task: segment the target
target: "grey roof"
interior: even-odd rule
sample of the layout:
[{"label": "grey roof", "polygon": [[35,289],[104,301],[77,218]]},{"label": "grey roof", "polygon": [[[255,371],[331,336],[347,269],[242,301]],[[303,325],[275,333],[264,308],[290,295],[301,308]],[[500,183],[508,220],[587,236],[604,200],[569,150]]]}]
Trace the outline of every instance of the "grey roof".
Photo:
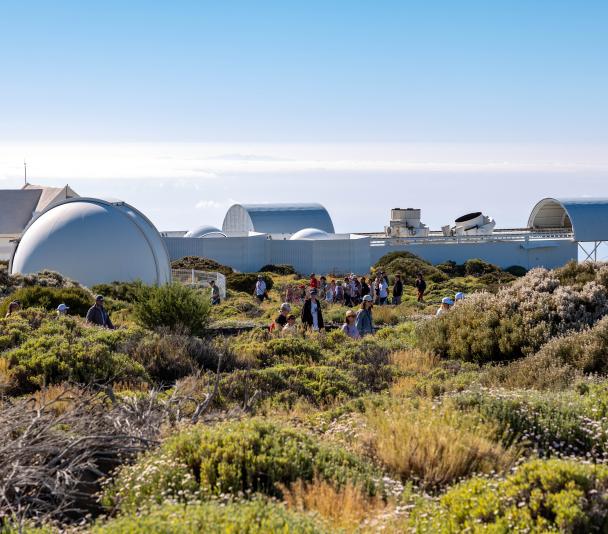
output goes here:
[{"label": "grey roof", "polygon": [[608,241],[608,198],[545,198],[536,204],[529,217],[528,226],[532,228],[552,228],[571,229],[574,235],[575,240],[581,242]]},{"label": "grey roof", "polygon": [[224,232],[247,232],[252,231],[266,233],[294,233],[304,228],[317,228],[329,233],[334,233],[334,226],[328,212],[321,204],[310,203],[308,204],[235,204],[228,211],[225,217],[222,228]]},{"label": "grey roof", "polygon": [[35,185],[27,183],[23,186],[22,190],[41,190],[41,195],[35,211],[40,213],[48,207],[65,199],[78,197],[78,194],[73,191],[67,183],[64,187],[54,187]]},{"label": "grey roof", "polygon": [[29,190],[0,190],[0,234],[18,235],[23,231],[33,216],[42,193],[41,189],[33,189]]}]

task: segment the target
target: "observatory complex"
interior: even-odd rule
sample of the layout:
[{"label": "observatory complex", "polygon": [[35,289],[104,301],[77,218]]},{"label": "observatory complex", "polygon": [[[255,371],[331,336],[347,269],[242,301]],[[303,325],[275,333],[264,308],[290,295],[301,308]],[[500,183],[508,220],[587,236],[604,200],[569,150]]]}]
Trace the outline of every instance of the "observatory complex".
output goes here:
[{"label": "observatory complex", "polygon": [[10,259],[11,273],[32,273],[47,269],[57,271],[86,285],[115,281],[141,280],[149,284],[162,284],[171,280],[171,261],[186,256],[207,257],[242,272],[255,271],[268,264],[290,264],[300,273],[366,273],[379,258],[390,252],[407,251],[435,264],[451,260],[461,264],[472,258],[480,258],[504,268],[517,265],[529,268],[540,266],[553,268],[577,259],[581,250],[583,259],[595,259],[599,243],[608,240],[608,199],[543,199],[534,206],[523,228],[498,228],[492,218],[480,211],[462,215],[437,230],[432,230],[424,222],[421,208],[393,208],[384,230],[367,233],[337,233],[328,211],[321,204],[235,204],[227,211],[221,229],[205,224],[191,230],[159,232],[143,213],[123,202],[80,197],[68,187],[54,188],[27,185],[21,190],[0,190],[0,259]]}]

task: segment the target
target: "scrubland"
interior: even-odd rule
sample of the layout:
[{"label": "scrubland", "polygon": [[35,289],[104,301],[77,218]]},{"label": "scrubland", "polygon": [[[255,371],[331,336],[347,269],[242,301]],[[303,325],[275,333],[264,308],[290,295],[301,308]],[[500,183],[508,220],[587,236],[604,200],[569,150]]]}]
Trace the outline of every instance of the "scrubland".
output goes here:
[{"label": "scrubland", "polygon": [[[54,273],[12,278],[0,267],[0,312],[17,297],[27,308],[0,321],[0,524],[3,532],[87,532],[108,533],[163,532],[327,533],[340,532],[605,532],[608,525],[608,264],[570,264],[562,269],[503,272],[479,261],[431,266],[407,254],[388,256],[376,265],[391,276],[400,271],[408,282],[421,269],[430,285],[426,303],[418,304],[410,286],[400,306],[375,307],[376,336],[350,341],[338,330],[281,339],[264,328],[276,315],[286,285],[300,283],[300,277],[283,268],[265,275],[272,280],[271,301],[260,304],[250,295],[251,276],[240,274],[229,283],[229,299],[212,308],[206,291],[177,286],[150,289],[137,284],[111,284],[89,290]],[[103,292],[117,329],[112,331],[87,326],[82,319],[93,292]],[[468,296],[441,319],[432,317],[439,298],[461,290]],[[341,322],[346,309],[337,306],[324,309],[326,320]],[[71,305],[72,316],[58,317],[52,309],[61,301]],[[221,329],[247,325],[254,328],[227,337]]]}]

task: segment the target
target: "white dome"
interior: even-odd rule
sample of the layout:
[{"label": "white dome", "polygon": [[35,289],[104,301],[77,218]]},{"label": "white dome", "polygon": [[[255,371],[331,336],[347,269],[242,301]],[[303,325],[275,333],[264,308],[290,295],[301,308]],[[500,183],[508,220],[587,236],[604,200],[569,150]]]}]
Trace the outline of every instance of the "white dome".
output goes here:
[{"label": "white dome", "polygon": [[204,238],[209,238],[226,237],[226,234],[219,229],[215,227],[207,225],[208,226],[202,226],[187,232],[183,237]]},{"label": "white dome", "polygon": [[330,234],[320,229],[316,228],[305,228],[298,231],[291,236],[289,240],[317,240],[330,239]]},{"label": "white dome", "polygon": [[163,240],[153,224],[140,212],[126,203],[86,198],[75,198],[56,205],[44,212],[27,227],[13,253],[10,269],[12,273],[35,273],[46,269],[58,272],[87,286],[103,283],[138,280],[153,285],[168,283],[171,279],[171,269],[169,256]]}]

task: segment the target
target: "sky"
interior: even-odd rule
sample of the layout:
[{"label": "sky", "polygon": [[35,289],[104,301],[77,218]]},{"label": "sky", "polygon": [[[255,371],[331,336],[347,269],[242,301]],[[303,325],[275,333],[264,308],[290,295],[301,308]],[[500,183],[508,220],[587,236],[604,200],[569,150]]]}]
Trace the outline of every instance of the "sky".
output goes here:
[{"label": "sky", "polygon": [[608,1],[410,1],[406,0],[277,2],[271,1],[44,1],[0,1],[0,189],[21,184],[25,157],[31,183],[70,185],[82,195],[122,198],[144,211],[162,229],[186,229],[199,224],[219,224],[231,202],[318,201],[327,206],[339,231],[382,230],[391,207],[421,207],[427,223],[436,228],[470,209],[481,209],[496,217],[499,226],[522,226],[534,202],[545,196],[608,196]]}]

